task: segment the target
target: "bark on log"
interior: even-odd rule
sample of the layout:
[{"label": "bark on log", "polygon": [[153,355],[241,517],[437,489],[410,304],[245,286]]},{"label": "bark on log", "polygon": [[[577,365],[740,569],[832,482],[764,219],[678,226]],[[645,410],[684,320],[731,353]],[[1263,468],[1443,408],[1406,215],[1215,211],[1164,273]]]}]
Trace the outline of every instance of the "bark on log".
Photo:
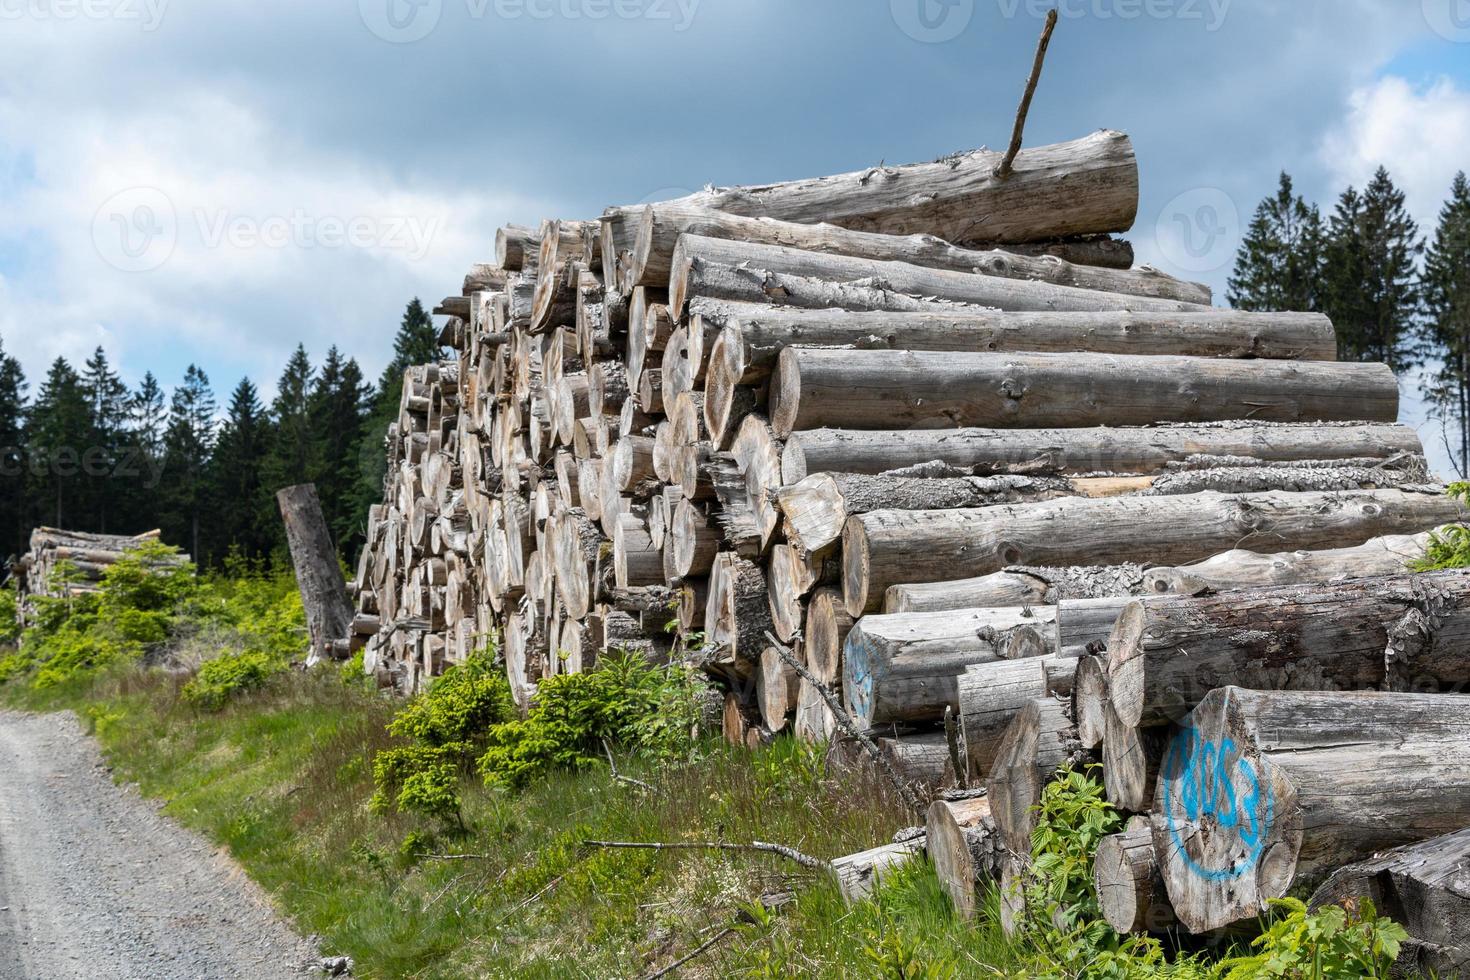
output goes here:
[{"label": "bark on log", "polygon": [[1422,454],[1423,446],[1414,430],[1400,425],[1309,425],[1238,422],[1207,425],[1176,425],[1128,428],[1077,428],[1042,430],[983,429],[870,431],[825,429],[793,433],[782,451],[782,484],[793,485],[814,472],[879,473],[938,460],[977,474],[1021,472],[1037,475],[1158,472],[1169,463],[1201,455],[1250,457],[1261,460],[1321,460],[1355,458],[1388,458],[1405,453]]},{"label": "bark on log", "polygon": [[1123,935],[1139,932],[1163,932],[1176,926],[1177,921],[1170,906],[1154,849],[1152,831],[1147,817],[1131,818],[1124,830],[1100,840],[1094,861],[1094,883],[1103,917],[1114,930]]},{"label": "bark on log", "polygon": [[826,700],[811,682],[801,679],[794,724],[794,734],[805,741],[813,743],[827,743],[838,728],[836,718]]},{"label": "bark on log", "polygon": [[313,483],[284,488],[276,493],[276,497],[286,531],[296,578],[306,614],[310,644],[307,665],[334,657],[334,641],[347,638],[352,634],[353,609],[348,599],[345,579]]},{"label": "bark on log", "polygon": [[1000,180],[993,173],[1003,154],[983,149],[955,154],[933,163],[875,167],[844,174],[761,186],[712,188],[669,203],[804,223],[827,221],[846,228],[892,235],[931,234],[953,241],[1025,242],[1126,230],[1132,225],[1137,209],[1137,166],[1130,139],[1120,132],[1101,130],[1076,140],[1022,150],[1015,159],[1013,175]]},{"label": "bark on log", "polygon": [[777,495],[788,539],[808,551],[817,552],[838,541],[849,516],[879,510],[928,510],[983,507],[1003,503],[1018,503],[1052,499],[1072,495],[1069,482],[1056,478],[1013,476],[944,478],[934,479],[821,472],[780,490]]},{"label": "bark on log", "polygon": [[1415,844],[1406,845],[1338,870],[1313,894],[1310,904],[1315,908],[1368,898],[1380,914],[1404,925],[1410,936],[1401,951],[1396,966],[1404,975],[1455,976],[1470,970],[1470,828]]},{"label": "bark on log", "polygon": [[765,632],[772,628],[766,594],[765,576],[759,566],[730,552],[722,552],[716,558],[710,576],[709,598],[705,616],[705,641],[716,649],[715,662],[721,669],[737,677],[746,677],[753,673],[766,646]]},{"label": "bark on log", "polygon": [[770,416],[777,437],[829,425],[876,430],[904,423],[918,427],[995,426],[1005,427],[1146,425],[1159,422],[1209,422],[1243,418],[1281,422],[1366,420],[1392,423],[1398,412],[1398,387],[1393,371],[1381,364],[1225,360],[1155,356],[904,352],[787,348],[781,353],[770,391]]},{"label": "bark on log", "polygon": [[957,681],[969,665],[1000,661],[999,646],[1009,628],[1050,621],[1055,611],[1043,606],[953,612],[866,616],[848,634],[843,650],[844,702],[857,724],[868,727],[886,723],[935,721],[942,718],[946,705],[961,711]]},{"label": "bark on log", "polygon": [[1346,548],[1266,554],[1239,549],[1228,551],[1201,562],[1181,567],[1149,569],[1146,575],[1146,584],[1152,593],[1196,595],[1204,592],[1295,584],[1314,581],[1333,581],[1401,573],[1414,561],[1423,557],[1433,531],[1415,535],[1392,535],[1375,538],[1361,545]]},{"label": "bark on log", "polygon": [[1319,314],[1244,313],[1224,310],[1185,313],[1081,312],[1004,312],[986,309],[944,308],[911,313],[813,310],[731,303],[721,305],[722,329],[715,344],[725,355],[707,367],[707,385],[727,387],[758,384],[772,375],[781,352],[791,346],[970,353],[997,352],[1077,352],[1324,361],[1336,360],[1336,342],[1331,322]]},{"label": "bark on log", "polygon": [[791,248],[882,261],[899,261],[929,268],[990,275],[1209,305],[1213,296],[1208,286],[1176,279],[1150,267],[1118,270],[1075,264],[1055,255],[1035,256],[997,249],[980,250],[958,247],[933,235],[900,235],[850,230],[837,225],[792,222],[766,217],[750,217],[672,203],[647,206],[638,222],[638,235],[630,264],[628,285],[661,286],[668,282],[678,241],[685,235]]},{"label": "bark on log", "polygon": [[985,575],[1013,565],[1061,565],[1108,561],[1190,562],[1235,547],[1295,549],[1341,547],[1386,534],[1416,532],[1464,517],[1462,505],[1443,495],[1394,491],[1331,493],[1200,494],[1171,497],[1074,498],[1036,504],[947,511],[879,511],[851,517],[843,534],[844,596],[849,612],[856,616],[879,608],[890,584],[951,580],[958,575]]},{"label": "bark on log", "polygon": [[[1419,689],[1470,683],[1470,575],[1453,571],[1235,591],[1207,596],[1161,596],[1131,601],[1124,609],[1108,642],[1110,700],[1121,721],[1131,727],[1159,726],[1179,719],[1215,688],[1232,685],[1269,690]],[[1407,621],[1413,625],[1413,646],[1395,643],[1398,628]]]},{"label": "bark on log", "polygon": [[1001,848],[990,811],[990,801],[984,795],[962,800],[937,800],[930,805],[926,815],[927,850],[941,885],[949,896],[959,917],[967,920],[973,918],[978,910],[980,885],[998,877],[1002,857]]},{"label": "bark on log", "polygon": [[1155,846],[1172,906],[1186,929],[1199,933],[1259,915],[1268,900],[1316,883],[1328,872],[1390,848],[1458,831],[1470,824],[1470,769],[1464,762],[1470,747],[1470,716],[1463,696],[1366,692],[1263,692],[1227,687],[1214,690],[1184,721],[1167,750],[1153,817]]},{"label": "bark on log", "polygon": [[[1120,310],[1166,312],[1206,312],[1208,304],[1108,292],[993,275],[928,268],[901,261],[884,261],[820,253],[785,247],[683,235],[675,249],[669,281],[669,307],[672,315],[682,315],[690,298],[778,304],[807,308],[830,307],[844,284],[870,285],[876,293],[900,296],[900,308],[934,300],[1007,310],[1036,312]],[[887,309],[893,304],[882,298],[878,303],[853,304],[854,309]],[[783,280],[797,280],[790,287]]]}]

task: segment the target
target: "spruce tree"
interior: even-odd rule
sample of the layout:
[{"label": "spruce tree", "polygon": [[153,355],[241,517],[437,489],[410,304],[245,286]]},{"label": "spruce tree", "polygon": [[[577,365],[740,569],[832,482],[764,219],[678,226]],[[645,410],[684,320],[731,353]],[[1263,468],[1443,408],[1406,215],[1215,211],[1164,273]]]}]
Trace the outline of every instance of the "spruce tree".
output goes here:
[{"label": "spruce tree", "polygon": [[30,510],[26,494],[26,443],[25,438],[26,382],[20,363],[4,352],[3,338],[0,338],[0,559],[22,552],[26,548]]},{"label": "spruce tree", "polygon": [[91,408],[79,375],[64,358],[58,357],[52,364],[31,408],[27,426],[30,469],[30,496],[45,521],[56,526],[87,530],[78,504],[84,493],[82,457],[91,435]]},{"label": "spruce tree", "polygon": [[372,390],[364,384],[361,370],[354,359],[345,359],[334,345],[328,352],[309,399],[310,428],[316,438],[315,457],[317,464],[316,483],[326,519],[339,548],[349,557],[355,549],[354,539],[362,522],[358,516],[357,488],[359,483],[358,456],[366,423]]},{"label": "spruce tree", "polygon": [[262,461],[271,432],[265,410],[259,399],[257,387],[247,378],[243,378],[233,391],[224,421],[220,426],[210,464],[210,495],[214,502],[213,532],[209,535],[211,553],[217,558],[234,551],[251,561],[270,556],[272,537],[267,521],[274,504],[263,491],[261,480]]},{"label": "spruce tree", "polygon": [[1380,166],[1361,195],[1351,186],[1343,193],[1331,220],[1326,252],[1324,309],[1335,322],[1341,359],[1387,363],[1398,372],[1413,364],[1412,331],[1418,303],[1415,262],[1423,247],[1417,228],[1404,207],[1404,194],[1396,188],[1386,170]]},{"label": "spruce tree", "polygon": [[1428,393],[1440,418],[1457,432],[1454,454],[1461,479],[1470,473],[1470,182],[1463,171],[1454,178],[1449,199],[1441,208],[1434,238],[1426,253],[1422,286],[1424,315],[1418,352],[1426,363],[1438,366],[1429,377]]},{"label": "spruce tree", "polygon": [[310,417],[310,395],[314,373],[303,344],[297,346],[280,377],[270,413],[273,432],[263,471],[267,491],[272,497],[281,488],[314,481],[316,473],[315,440]]},{"label": "spruce tree", "polygon": [[205,372],[191,363],[187,368],[183,383],[173,392],[164,440],[164,484],[162,497],[167,509],[164,525],[171,543],[186,543],[193,558],[203,565],[211,558],[202,550],[201,525],[211,505],[206,477],[214,436],[216,403]]},{"label": "spruce tree", "polygon": [[125,451],[126,429],[129,408],[127,387],[109,363],[103,348],[99,345],[84,366],[81,381],[91,411],[91,440],[85,451],[84,463],[90,526],[103,533],[114,529],[121,503],[129,496],[119,464]]},{"label": "spruce tree", "polygon": [[1319,286],[1323,261],[1323,224],[1318,209],[1293,193],[1291,177],[1282,171],[1277,193],[1260,203],[1238,251],[1233,274],[1228,281],[1228,300],[1234,308],[1254,311],[1317,310],[1321,302]]}]

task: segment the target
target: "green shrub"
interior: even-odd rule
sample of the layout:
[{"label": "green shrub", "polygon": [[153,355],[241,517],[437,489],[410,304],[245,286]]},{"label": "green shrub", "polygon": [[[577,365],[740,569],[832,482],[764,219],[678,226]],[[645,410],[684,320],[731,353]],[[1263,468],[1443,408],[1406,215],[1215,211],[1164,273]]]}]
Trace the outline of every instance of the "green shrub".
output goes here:
[{"label": "green shrub", "polygon": [[272,677],[288,670],[287,662],[266,651],[247,651],[242,653],[226,655],[202,664],[197,674],[183,688],[182,695],[186,701],[205,710],[216,711],[224,707],[230,700],[261,687]]},{"label": "green shrub", "polygon": [[1349,908],[1329,905],[1312,914],[1301,900],[1289,898],[1271,901],[1272,909],[1284,914],[1251,944],[1258,950],[1257,954],[1229,959],[1219,964],[1222,980],[1264,980],[1268,978],[1386,978],[1402,944],[1409,937],[1401,925],[1378,916],[1373,904],[1364,898]]},{"label": "green shrub", "polygon": [[478,764],[487,785],[517,789],[553,768],[579,769],[603,759],[604,742],[656,758],[673,758],[691,749],[698,720],[695,682],[688,668],[651,666],[637,653],[613,653],[604,658],[592,672],[554,676],[541,682],[534,703],[526,718],[494,726],[488,733],[486,750]]},{"label": "green shrub", "polygon": [[8,588],[0,588],[0,647],[14,645],[19,639],[21,631],[18,616],[18,604],[15,591]]}]

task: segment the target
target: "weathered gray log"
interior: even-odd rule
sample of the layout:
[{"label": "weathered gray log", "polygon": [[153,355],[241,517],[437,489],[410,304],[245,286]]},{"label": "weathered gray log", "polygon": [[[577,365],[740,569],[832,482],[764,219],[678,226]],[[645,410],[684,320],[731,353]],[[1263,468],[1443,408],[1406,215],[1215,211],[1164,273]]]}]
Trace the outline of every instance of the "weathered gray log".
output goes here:
[{"label": "weathered gray log", "polygon": [[348,639],[352,632],[353,608],[348,598],[345,580],[314,484],[304,484],[285,488],[277,492],[276,497],[283,520],[298,586],[305,611],[310,641],[307,664],[334,657],[335,641]]},{"label": "weathered gray log", "polygon": [[[1134,249],[1130,241],[1103,235],[1093,236],[1081,236],[1047,242],[1010,243],[1005,246],[1008,251],[1035,257],[1044,256],[1057,256],[1075,264],[1114,269],[1128,269],[1134,267]],[[973,247],[982,247],[990,243],[976,241],[965,243]]]},{"label": "weathered gray log", "polygon": [[1208,304],[1109,292],[994,275],[928,268],[901,261],[884,261],[807,251],[779,246],[683,235],[675,249],[669,281],[670,314],[683,314],[687,301],[694,298],[777,304],[807,308],[838,307],[860,309],[891,309],[895,301],[883,297],[844,306],[843,285],[869,286],[910,300],[896,304],[898,308],[923,308],[923,302],[933,300],[1018,311],[1077,311],[1121,310],[1167,312],[1206,312]]},{"label": "weathered gray log", "polygon": [[1071,485],[1064,479],[1020,476],[968,477],[931,479],[857,474],[819,473],[780,490],[776,497],[782,510],[788,539],[810,551],[819,551],[838,541],[849,516],[876,510],[920,510],[982,507],[1002,503],[1032,502],[1072,495]]},{"label": "weathered gray log", "polygon": [[932,611],[1040,603],[1056,603],[1064,599],[1143,594],[1144,569],[1137,565],[1103,566],[1078,566],[1057,568],[1012,568],[969,579],[889,586],[885,593],[883,613]]},{"label": "weathered gray log", "polygon": [[768,217],[751,217],[673,202],[646,206],[638,223],[638,233],[624,286],[664,286],[669,280],[678,240],[686,235],[769,245],[883,261],[899,261],[930,268],[1047,282],[1061,285],[1210,305],[1213,295],[1207,285],[1179,280],[1150,267],[1120,270],[1078,265],[1054,255],[1033,256],[999,249],[979,250],[959,247],[931,234],[901,235],[850,230],[833,224],[784,221]]},{"label": "weathered gray log", "polygon": [[855,619],[847,613],[839,588],[823,587],[814,592],[808,605],[804,641],[808,669],[822,682],[832,685],[841,683],[842,649],[848,635],[855,624]]},{"label": "weathered gray log", "polygon": [[1405,453],[1420,454],[1424,450],[1417,434],[1406,426],[1374,424],[1337,425],[1266,424],[1250,422],[1122,428],[894,430],[876,431],[826,429],[792,433],[782,452],[782,483],[789,486],[816,472],[880,473],[937,460],[974,473],[1024,472],[1029,474],[1146,473],[1161,471],[1168,463],[1202,455],[1250,457],[1261,460],[1322,460],[1356,458],[1388,458]]},{"label": "weathered gray log", "polygon": [[858,902],[870,897],[882,877],[911,858],[922,855],[925,848],[925,839],[922,835],[899,842],[887,844],[862,852],[835,859],[831,864],[842,895],[849,902]]},{"label": "weathered gray log", "polygon": [[1286,585],[1315,581],[1334,581],[1403,572],[1411,562],[1423,557],[1432,531],[1416,535],[1394,535],[1379,537],[1353,547],[1315,551],[1302,551],[1271,554],[1234,549],[1193,565],[1149,569],[1146,574],[1146,584],[1150,592],[1192,595],[1207,591]]},{"label": "weathered gray log", "polygon": [[1211,692],[1183,722],[1166,752],[1153,818],[1155,845],[1171,904],[1184,926],[1197,934],[1261,914],[1268,900],[1316,883],[1331,871],[1389,848],[1459,831],[1470,824],[1470,715],[1464,695],[1363,692],[1262,692],[1227,686]]},{"label": "weathered gray log", "polygon": [[1055,695],[1065,695],[1071,688],[1077,665],[1077,660],[1051,655],[1027,659],[986,662],[971,665],[957,678],[957,695],[971,782],[986,777],[990,772],[1003,739],[1016,715],[1034,699]]},{"label": "weathered gray log", "polygon": [[931,804],[926,815],[927,851],[940,882],[953,903],[956,913],[963,919],[972,919],[978,910],[980,886],[998,877],[1003,854],[990,813],[990,801],[982,794],[967,799],[951,800],[940,799]]},{"label": "weathered gray log", "polygon": [[1071,498],[1041,503],[968,510],[916,511],[878,511],[851,517],[843,534],[844,596],[849,612],[856,616],[878,608],[889,585],[982,575],[1020,564],[1049,566],[1113,561],[1190,562],[1235,547],[1298,549],[1340,547],[1361,543],[1379,535],[1419,531],[1464,517],[1463,507],[1445,495],[1392,490],[1331,493],[1198,494],[1168,497]]},{"label": "weathered gray log", "polygon": [[794,734],[805,741],[816,743],[826,743],[837,729],[836,718],[826,700],[812,683],[803,678],[800,683],[800,689],[793,728]]},{"label": "weathered gray log", "polygon": [[[725,354],[706,369],[708,386],[756,385],[772,375],[781,351],[792,346],[952,352],[1078,352],[1328,361],[1335,360],[1335,338],[1331,322],[1319,314],[1244,313],[1226,310],[1186,313],[1086,312],[1004,312],[986,309],[946,308],[911,313],[797,309],[726,302],[718,307],[723,326],[716,344]],[[693,310],[705,309],[701,300]]]},{"label": "weathered gray log", "polygon": [[1127,813],[1147,812],[1152,806],[1158,775],[1167,743],[1167,730],[1138,728],[1122,723],[1110,701],[1104,709],[1105,733],[1102,745],[1105,790],[1108,801],[1121,811]]},{"label": "weathered gray log", "polygon": [[955,154],[932,163],[873,167],[850,173],[761,186],[712,188],[670,203],[805,223],[825,221],[847,228],[892,235],[931,234],[953,241],[1025,242],[1126,230],[1132,225],[1137,209],[1137,166],[1130,139],[1117,131],[1101,130],[1076,140],[1021,150],[1009,178],[996,178],[994,170],[1004,154],[984,149]]},{"label": "weathered gray log", "polygon": [[906,423],[917,427],[1146,425],[1155,422],[1208,422],[1242,418],[1281,422],[1360,419],[1392,423],[1398,413],[1398,387],[1392,370],[1381,364],[1227,360],[1157,356],[909,352],[787,348],[781,352],[769,395],[771,422],[779,439],[795,431],[829,426],[880,429]]},{"label": "weathered gray log", "polygon": [[1130,819],[1123,831],[1100,840],[1095,857],[1093,879],[1103,917],[1116,932],[1125,935],[1138,932],[1163,932],[1178,924],[1170,906],[1154,849],[1152,830],[1147,817],[1138,816]]},{"label": "weathered gray log", "polygon": [[779,733],[785,729],[790,714],[797,706],[801,679],[795,670],[786,665],[774,649],[768,648],[761,653],[756,680],[756,699],[764,725],[773,733]]},{"label": "weathered gray log", "polygon": [[535,230],[523,226],[513,225],[505,225],[496,230],[495,249],[496,264],[506,270],[519,271],[529,262],[534,266],[539,250],[539,242]]},{"label": "weathered gray log", "polygon": [[[1455,571],[1231,591],[1218,595],[1149,597],[1127,603],[1108,642],[1110,702],[1125,726],[1146,727],[1171,723],[1190,710],[1214,688],[1230,685],[1273,690],[1395,689],[1470,683],[1470,574]],[[1406,623],[1411,627],[1412,643],[1395,645],[1399,629]]]},{"label": "weathered gray log", "polygon": [[1107,686],[1107,661],[1103,656],[1090,655],[1081,657],[1077,665],[1072,693],[1074,718],[1077,722],[1079,741],[1084,749],[1091,751],[1102,743],[1106,734],[1109,705]]},{"label": "weathered gray log", "polygon": [[891,722],[934,721],[942,718],[946,705],[960,711],[958,679],[970,665],[1001,660],[999,647],[1011,627],[1050,622],[1055,610],[1045,607],[1016,607],[995,609],[863,617],[848,634],[843,650],[843,700],[856,722],[867,727]]},{"label": "weathered gray log", "polygon": [[731,552],[722,552],[715,558],[710,577],[709,595],[705,618],[705,641],[716,650],[714,663],[719,670],[736,677],[747,677],[754,673],[760,657],[767,644],[765,633],[772,628],[766,593],[765,577],[760,566]]},{"label": "weathered gray log", "polygon": [[1076,728],[1070,716],[1069,706],[1050,696],[1031,700],[1017,713],[999,747],[986,784],[992,816],[1007,848],[1015,855],[1029,855],[1032,835],[1043,788],[1061,768],[1081,763],[1086,757],[1076,737]]},{"label": "weathered gray log", "polygon": [[1311,898],[1312,908],[1370,899],[1379,913],[1403,925],[1410,935],[1400,952],[1396,967],[1407,975],[1450,977],[1470,971],[1470,828],[1419,843],[1399,847],[1334,872]]}]

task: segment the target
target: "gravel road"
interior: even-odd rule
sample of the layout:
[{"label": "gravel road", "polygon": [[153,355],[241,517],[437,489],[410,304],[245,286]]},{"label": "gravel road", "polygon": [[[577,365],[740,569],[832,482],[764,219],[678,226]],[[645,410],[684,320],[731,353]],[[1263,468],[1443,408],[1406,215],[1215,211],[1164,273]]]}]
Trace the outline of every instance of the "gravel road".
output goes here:
[{"label": "gravel road", "polygon": [[303,975],[317,963],[311,947],[274,913],[263,893],[228,858],[198,836],[166,818],[132,788],[113,784],[94,744],[71,714],[31,715],[0,711],[0,977],[4,980],[203,980],[264,980]]}]

